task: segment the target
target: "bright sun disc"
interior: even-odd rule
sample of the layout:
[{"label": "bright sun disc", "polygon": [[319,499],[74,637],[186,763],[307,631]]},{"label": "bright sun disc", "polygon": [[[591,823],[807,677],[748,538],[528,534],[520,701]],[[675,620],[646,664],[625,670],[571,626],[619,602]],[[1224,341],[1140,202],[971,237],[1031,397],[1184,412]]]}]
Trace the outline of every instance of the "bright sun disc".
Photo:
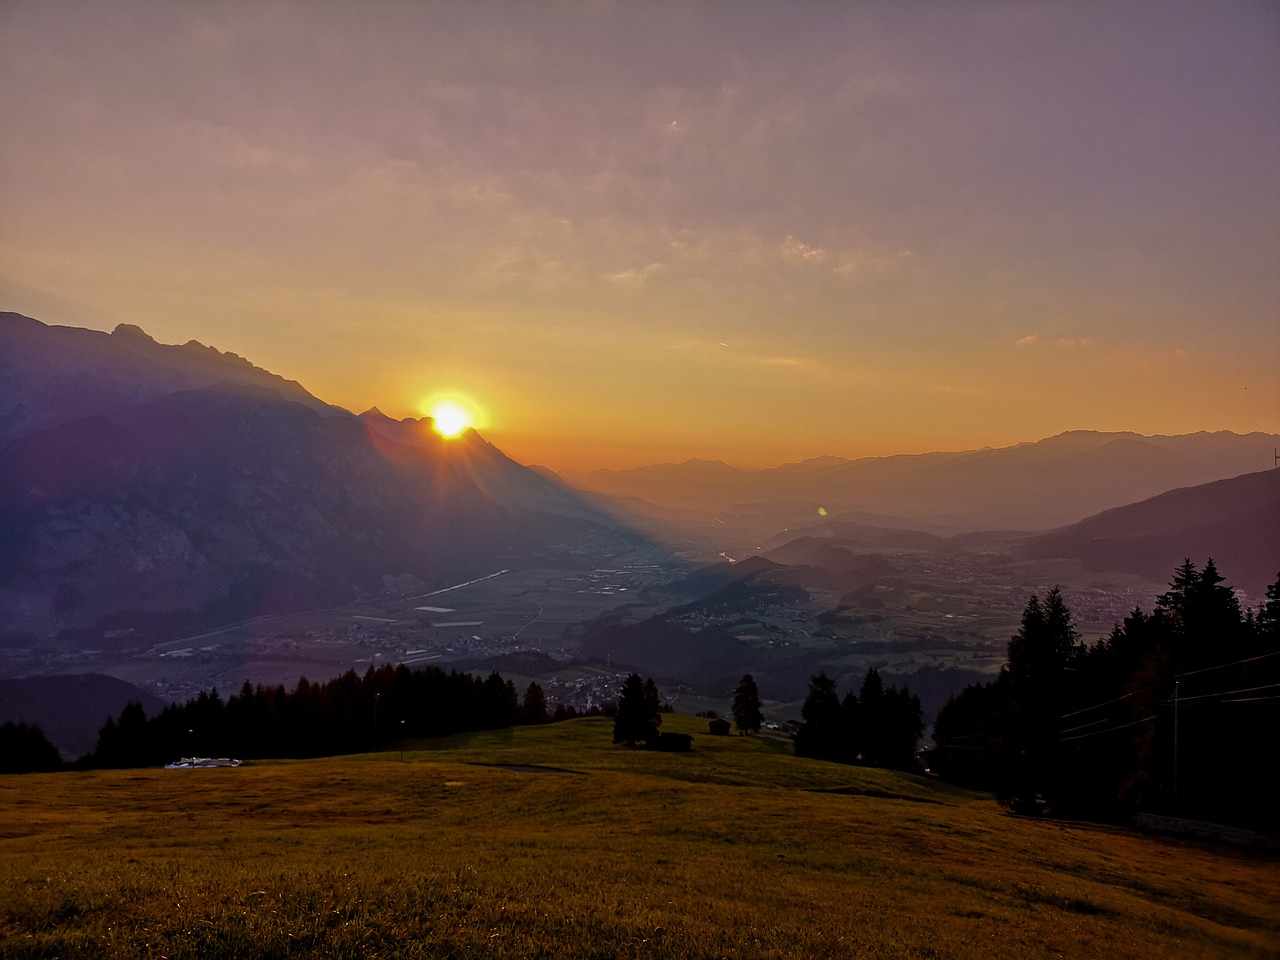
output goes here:
[{"label": "bright sun disc", "polygon": [[443,436],[449,438],[456,437],[472,426],[470,414],[456,403],[448,402],[442,402],[431,409],[430,415],[433,420],[433,428]]}]

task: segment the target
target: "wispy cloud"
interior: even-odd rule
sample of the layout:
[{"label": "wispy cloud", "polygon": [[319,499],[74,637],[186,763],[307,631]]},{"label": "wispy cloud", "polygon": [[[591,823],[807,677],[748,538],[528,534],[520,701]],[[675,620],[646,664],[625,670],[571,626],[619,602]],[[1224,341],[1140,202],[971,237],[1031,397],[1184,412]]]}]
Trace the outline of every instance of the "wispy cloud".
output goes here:
[{"label": "wispy cloud", "polygon": [[635,267],[619,272],[605,275],[604,279],[615,283],[634,284],[644,283],[652,277],[665,272],[666,268],[664,264],[656,261],[641,267]]},{"label": "wispy cloud", "polygon": [[827,259],[827,253],[824,249],[804,243],[792,235],[787,235],[780,246],[783,255],[786,259],[812,263],[819,263]]},{"label": "wispy cloud", "polygon": [[1015,341],[1015,345],[1019,347],[1027,347],[1032,346],[1039,342],[1039,336],[1035,334],[1029,334]]}]

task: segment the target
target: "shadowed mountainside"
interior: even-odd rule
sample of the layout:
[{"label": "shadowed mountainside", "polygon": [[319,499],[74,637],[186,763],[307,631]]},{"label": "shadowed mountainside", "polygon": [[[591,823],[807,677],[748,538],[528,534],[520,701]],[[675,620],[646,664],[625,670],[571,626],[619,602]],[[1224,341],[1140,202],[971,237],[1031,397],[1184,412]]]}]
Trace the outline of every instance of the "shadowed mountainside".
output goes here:
[{"label": "shadowed mountainside", "polygon": [[1105,511],[1064,528],[1024,540],[1020,551],[1028,559],[1072,558],[1096,570],[1128,570],[1160,578],[1187,558],[1213,558],[1220,569],[1230,570],[1232,582],[1256,597],[1261,595],[1280,569],[1280,470],[1274,469],[1167,492],[1146,500]]},{"label": "shadowed mountainside", "polygon": [[392,581],[457,580],[504,565],[513,553],[559,543],[635,540],[634,536],[545,477],[508,459],[475,433],[449,443],[429,430],[429,420],[400,423],[401,437],[371,414],[363,420],[317,400],[297,385],[209,347],[160,345],[135,328],[121,326],[113,335],[43,324],[12,313],[0,316],[0,457],[0,625],[8,637],[50,637],[65,631],[143,631],[183,629],[294,609],[330,605],[385,592]]},{"label": "shadowed mountainside", "polygon": [[343,415],[347,412],[321,402],[296,382],[277,376],[230,352],[224,353],[193,340],[182,346],[159,344],[137,326],[122,323],[111,333],[64,326],[51,326],[16,313],[0,311],[0,445],[21,434],[52,427],[86,415],[100,414],[180,391],[198,389],[220,383],[236,383],[272,389],[285,398],[328,415]]},{"label": "shadowed mountainside", "polygon": [[81,674],[32,677],[17,679],[0,679],[0,722],[22,722],[40,726],[48,738],[64,755],[77,756],[90,752],[95,747],[98,731],[108,718],[116,718],[130,701],[140,702],[147,714],[153,716],[166,705],[158,698],[136,686],[114,677],[97,674]]}]

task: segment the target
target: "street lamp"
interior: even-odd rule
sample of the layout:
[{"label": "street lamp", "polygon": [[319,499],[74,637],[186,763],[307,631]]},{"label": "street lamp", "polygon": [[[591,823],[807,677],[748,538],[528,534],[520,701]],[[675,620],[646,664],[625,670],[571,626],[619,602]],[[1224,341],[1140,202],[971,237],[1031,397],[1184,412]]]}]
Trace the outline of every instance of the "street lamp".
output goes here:
[{"label": "street lamp", "polygon": [[400,757],[402,764],[404,761],[404,733],[405,721],[400,719]]}]

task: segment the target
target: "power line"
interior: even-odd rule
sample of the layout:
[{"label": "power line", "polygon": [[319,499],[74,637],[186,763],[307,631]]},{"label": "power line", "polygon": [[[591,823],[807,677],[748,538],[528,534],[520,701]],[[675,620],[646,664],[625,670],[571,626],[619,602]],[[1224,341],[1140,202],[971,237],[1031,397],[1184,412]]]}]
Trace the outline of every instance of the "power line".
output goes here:
[{"label": "power line", "polygon": [[[1274,683],[1265,685],[1226,691],[1221,691],[1187,697],[1179,697],[1177,703],[1185,703],[1204,700],[1217,697],[1230,696],[1235,694],[1253,692],[1280,688],[1280,683]],[[1173,701],[1165,701],[1166,705]]]},{"label": "power line", "polygon": [[1059,719],[1065,719],[1104,706],[1110,705],[1135,696],[1135,691],[1116,698],[1086,707],[1061,715]]},{"label": "power line", "polygon": [[1116,718],[1106,717],[1102,718],[1060,731],[1060,734],[1064,734],[1071,733],[1097,726],[1105,723],[1112,722]]},{"label": "power line", "polygon": [[1071,737],[1063,737],[1062,741],[1067,741],[1084,739],[1103,735],[1122,730],[1148,722],[1157,719],[1154,715],[1137,720],[1108,729],[1085,734],[1081,734]]},{"label": "power line", "polygon": [[1211,666],[1178,674],[1174,675],[1178,678],[1185,677],[1241,664],[1253,662],[1271,657],[1280,656],[1280,651],[1276,651],[1269,653],[1260,655],[1226,663]]}]

